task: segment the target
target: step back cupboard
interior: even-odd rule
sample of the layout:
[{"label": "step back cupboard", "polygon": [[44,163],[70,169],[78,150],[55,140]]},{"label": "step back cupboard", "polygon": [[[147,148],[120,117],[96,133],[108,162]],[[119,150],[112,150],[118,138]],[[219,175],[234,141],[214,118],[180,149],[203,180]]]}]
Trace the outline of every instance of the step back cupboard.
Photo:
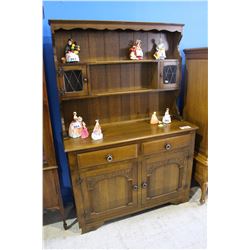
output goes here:
[{"label": "step back cupboard", "polygon": [[[57,73],[57,85],[60,102],[65,153],[67,153],[74,195],[79,225],[83,233],[97,228],[108,220],[130,214],[167,203],[177,203],[188,201],[192,168],[196,126],[180,119],[176,103],[179,92],[181,76],[181,58],[178,48],[179,43],[182,37],[183,25],[177,24],[106,21],[83,21],[49,20],[52,33],[55,66]],[[78,138],[74,139],[69,137],[67,132],[74,111],[81,115],[91,134],[96,119],[100,120],[104,139],[94,141],[89,137],[85,139]],[[64,48],[69,38],[74,39],[80,47],[80,63],[62,63],[60,58],[64,56]],[[149,121],[152,114],[156,110],[159,120],[165,114],[166,108],[170,109],[172,123],[161,127],[151,125]],[[144,56],[142,60],[130,60],[128,52],[132,41],[141,40]],[[155,60],[153,56],[156,45],[161,38],[165,46],[167,59],[163,60]]]}]

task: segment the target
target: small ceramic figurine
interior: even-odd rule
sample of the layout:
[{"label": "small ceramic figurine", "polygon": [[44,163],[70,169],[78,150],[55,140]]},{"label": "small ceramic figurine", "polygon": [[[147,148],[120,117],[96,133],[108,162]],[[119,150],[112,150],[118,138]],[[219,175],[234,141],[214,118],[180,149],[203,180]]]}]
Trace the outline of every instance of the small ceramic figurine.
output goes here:
[{"label": "small ceramic figurine", "polygon": [[91,135],[91,138],[94,140],[98,140],[103,138],[103,133],[102,135],[101,127],[99,123],[99,120],[96,120],[96,122],[95,126]]},{"label": "small ceramic figurine", "polygon": [[157,45],[156,48],[156,52],[154,54],[155,59],[165,59],[166,57],[165,46],[161,38],[160,41]]},{"label": "small ceramic figurine", "polygon": [[141,40],[136,40],[132,47],[131,47],[129,51],[130,51],[130,59],[135,60],[142,60],[143,58],[143,52],[141,48]]},{"label": "small ceramic figurine", "polygon": [[164,127],[164,125],[160,120],[158,126],[159,127]]},{"label": "small ceramic figurine", "polygon": [[83,138],[83,139],[88,137],[89,135],[89,133],[85,123],[83,122],[82,121],[83,130],[82,128],[81,134],[81,138]]},{"label": "small ceramic figurine", "polygon": [[169,108],[167,108],[165,114],[162,119],[162,122],[166,124],[169,123],[171,123],[171,117],[169,113]]},{"label": "small ceramic figurine", "polygon": [[159,121],[156,115],[156,111],[155,113],[154,111],[151,117],[150,124],[158,124],[159,122]]},{"label": "small ceramic figurine", "polygon": [[70,123],[69,130],[69,136],[73,138],[77,138],[81,136],[82,128],[82,117],[77,117],[77,113],[75,112],[73,112],[73,117],[74,115],[73,119],[75,119]]},{"label": "small ceramic figurine", "polygon": [[[66,62],[78,62],[80,61],[79,57],[80,47],[77,43],[70,38],[69,40],[68,38],[67,45],[65,47],[65,54]],[[64,58],[65,57],[61,58],[62,62],[64,62]]]}]

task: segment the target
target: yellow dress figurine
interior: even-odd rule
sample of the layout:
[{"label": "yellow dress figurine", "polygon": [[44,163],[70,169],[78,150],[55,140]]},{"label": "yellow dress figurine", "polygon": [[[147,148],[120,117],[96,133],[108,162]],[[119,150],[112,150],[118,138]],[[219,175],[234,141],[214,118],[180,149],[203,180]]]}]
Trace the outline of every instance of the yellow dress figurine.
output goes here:
[{"label": "yellow dress figurine", "polygon": [[160,39],[160,40],[156,47],[156,52],[154,54],[155,59],[159,59],[162,60],[166,58],[165,46],[162,39]]},{"label": "yellow dress figurine", "polygon": [[156,111],[155,113],[154,111],[151,117],[150,124],[158,124],[159,122],[159,121],[156,115]]}]

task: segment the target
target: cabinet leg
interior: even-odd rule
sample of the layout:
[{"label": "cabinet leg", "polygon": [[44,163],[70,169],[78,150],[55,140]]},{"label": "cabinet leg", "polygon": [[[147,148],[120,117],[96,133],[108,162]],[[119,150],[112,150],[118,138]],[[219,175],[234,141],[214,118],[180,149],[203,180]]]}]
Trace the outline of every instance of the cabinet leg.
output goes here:
[{"label": "cabinet leg", "polygon": [[67,230],[68,228],[67,224],[65,220],[63,220],[63,224],[64,230]]},{"label": "cabinet leg", "polygon": [[98,223],[87,225],[86,224],[83,228],[82,226],[82,234],[92,231],[93,231],[97,229],[103,225],[105,223],[103,222],[98,222]]},{"label": "cabinet leg", "polygon": [[206,193],[207,195],[208,183],[206,182],[202,184],[201,187],[201,193],[200,204],[204,204],[205,203]]}]

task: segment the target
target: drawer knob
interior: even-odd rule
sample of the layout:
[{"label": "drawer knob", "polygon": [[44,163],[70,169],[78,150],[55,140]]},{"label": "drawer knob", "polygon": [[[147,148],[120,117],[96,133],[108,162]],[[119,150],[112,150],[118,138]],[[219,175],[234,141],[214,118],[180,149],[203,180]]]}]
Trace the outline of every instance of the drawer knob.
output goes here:
[{"label": "drawer knob", "polygon": [[145,188],[143,189],[147,188],[147,183],[145,182],[142,183],[142,188]]},{"label": "drawer knob", "polygon": [[138,185],[134,184],[136,185],[133,185],[133,190],[136,191],[138,190]]},{"label": "drawer knob", "polygon": [[106,156],[106,160],[109,162],[112,162],[113,158],[114,157],[110,154]]},{"label": "drawer knob", "polygon": [[166,151],[167,150],[170,150],[172,148],[171,144],[167,143],[165,146]]}]

